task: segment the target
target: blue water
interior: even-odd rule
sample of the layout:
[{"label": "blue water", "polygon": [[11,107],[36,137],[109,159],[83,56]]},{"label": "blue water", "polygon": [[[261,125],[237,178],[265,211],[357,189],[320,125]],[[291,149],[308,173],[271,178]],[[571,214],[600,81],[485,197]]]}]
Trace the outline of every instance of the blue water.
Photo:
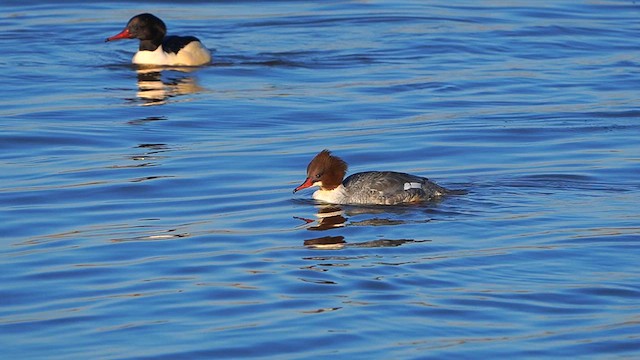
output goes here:
[{"label": "blue water", "polygon": [[[0,19],[2,87],[0,101],[0,346],[4,357],[13,359],[250,358],[283,359],[568,358],[640,358],[640,21],[640,4],[633,1],[485,1],[149,2],[62,2],[55,4],[11,0],[4,3]],[[304,179],[307,161],[326,147],[350,163],[350,171],[395,170],[426,176],[446,187],[467,190],[467,194],[418,205],[394,207],[327,206],[313,202],[310,191],[291,193]],[[120,31],[131,16],[149,11],[164,19],[172,33],[197,35],[214,53],[214,64],[200,68],[140,71],[129,63],[137,45],[133,40],[105,44],[103,39]]]}]

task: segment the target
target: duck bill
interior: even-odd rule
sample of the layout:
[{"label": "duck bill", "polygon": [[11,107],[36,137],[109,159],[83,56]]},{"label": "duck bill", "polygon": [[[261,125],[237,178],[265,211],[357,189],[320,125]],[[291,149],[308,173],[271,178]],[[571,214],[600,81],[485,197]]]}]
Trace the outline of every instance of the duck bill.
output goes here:
[{"label": "duck bill", "polygon": [[294,193],[300,190],[311,187],[314,184],[311,178],[307,178],[302,184],[294,189],[293,192]]},{"label": "duck bill", "polygon": [[125,28],[123,31],[117,34],[106,39],[105,42],[107,42],[122,39],[128,39],[132,38],[132,34],[129,32],[128,28]]}]

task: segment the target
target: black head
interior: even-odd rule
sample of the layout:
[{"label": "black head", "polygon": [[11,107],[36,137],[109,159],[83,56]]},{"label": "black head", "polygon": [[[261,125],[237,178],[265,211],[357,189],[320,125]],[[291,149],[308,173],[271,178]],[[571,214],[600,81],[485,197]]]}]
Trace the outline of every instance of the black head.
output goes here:
[{"label": "black head", "polygon": [[162,43],[167,31],[166,26],[162,20],[152,14],[144,13],[135,16],[131,18],[122,32],[106,39],[106,41],[110,41],[122,39],[141,39],[140,50],[154,50]]}]

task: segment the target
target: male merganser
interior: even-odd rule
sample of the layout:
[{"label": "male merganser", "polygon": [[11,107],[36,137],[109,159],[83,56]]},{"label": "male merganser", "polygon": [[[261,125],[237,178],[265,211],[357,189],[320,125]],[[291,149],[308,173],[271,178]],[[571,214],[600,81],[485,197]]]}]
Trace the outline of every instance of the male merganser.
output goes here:
[{"label": "male merganser", "polygon": [[146,13],[137,15],[130,19],[127,25],[123,31],[106,39],[106,42],[121,39],[134,39],[136,38],[140,40],[139,50],[134,56],[132,60],[133,64],[148,65],[189,66],[196,66],[210,63],[211,59],[210,51],[203,46],[199,39],[193,36],[165,36],[167,31],[166,26],[162,20],[151,14]]},{"label": "male merganser", "polygon": [[343,181],[348,165],[340,158],[332,155],[330,151],[325,149],[315,156],[307,168],[307,178],[301,185],[294,189],[294,193],[302,189],[314,186],[321,187],[313,195],[314,199],[333,204],[394,205],[405,203],[412,203],[434,199],[451,192],[425,178],[409,174],[390,171],[371,171],[352,174]]}]

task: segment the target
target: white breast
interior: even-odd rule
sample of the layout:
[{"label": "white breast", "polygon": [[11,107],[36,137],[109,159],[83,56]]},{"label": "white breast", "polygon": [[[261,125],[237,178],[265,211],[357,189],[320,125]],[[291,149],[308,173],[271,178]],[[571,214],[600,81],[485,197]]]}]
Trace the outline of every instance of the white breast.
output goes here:
[{"label": "white breast", "polygon": [[166,53],[160,45],[155,51],[138,51],[134,56],[132,60],[134,64],[156,65],[187,66],[195,66],[207,64],[211,61],[211,56],[209,51],[199,42],[193,41],[188,44],[177,53]]},{"label": "white breast", "polygon": [[327,203],[336,204],[343,204],[347,203],[347,196],[345,187],[343,185],[339,185],[338,187],[332,190],[318,190],[314,192],[313,197],[316,200],[322,201]]}]

